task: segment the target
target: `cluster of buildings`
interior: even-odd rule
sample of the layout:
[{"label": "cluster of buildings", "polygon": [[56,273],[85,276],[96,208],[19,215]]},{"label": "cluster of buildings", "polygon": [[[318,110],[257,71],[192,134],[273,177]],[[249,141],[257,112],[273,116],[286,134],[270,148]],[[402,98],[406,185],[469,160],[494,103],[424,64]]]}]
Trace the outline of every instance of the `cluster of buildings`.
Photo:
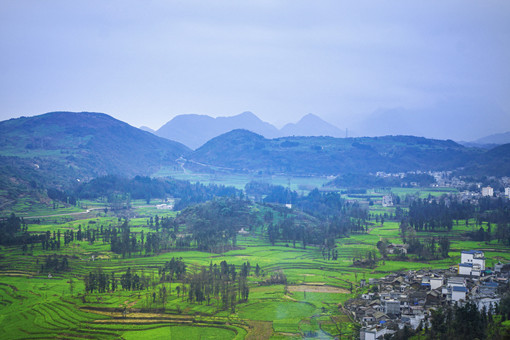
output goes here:
[{"label": "cluster of buildings", "polygon": [[346,302],[345,307],[362,326],[360,333],[360,340],[373,340],[383,338],[385,334],[391,334],[407,326],[415,329],[429,323],[431,309],[438,308],[446,304],[463,304],[469,301],[474,302],[480,310],[492,308],[501,300],[497,290],[500,285],[508,283],[509,273],[505,266],[498,262],[492,270],[485,268],[485,258],[482,251],[463,251],[461,255],[461,263],[457,266],[444,270],[423,270],[394,273],[379,279],[361,280],[361,286],[371,285],[369,291],[359,297]]},{"label": "cluster of buildings", "polygon": [[[408,174],[427,174],[435,178],[436,183],[432,186],[439,187],[450,187],[464,190],[463,194],[468,198],[489,197],[496,196],[510,198],[510,178],[508,177],[497,178],[493,177],[490,178],[492,182],[497,182],[500,186],[504,187],[504,192],[495,191],[493,187],[489,186],[483,186],[482,183],[478,183],[472,182],[463,177],[453,176],[452,171],[430,171],[426,172],[418,171],[413,172],[403,173],[393,173],[377,172],[375,175],[382,178],[403,178]],[[418,186],[418,183],[411,182],[410,186]],[[471,189],[466,190],[470,186]]]}]

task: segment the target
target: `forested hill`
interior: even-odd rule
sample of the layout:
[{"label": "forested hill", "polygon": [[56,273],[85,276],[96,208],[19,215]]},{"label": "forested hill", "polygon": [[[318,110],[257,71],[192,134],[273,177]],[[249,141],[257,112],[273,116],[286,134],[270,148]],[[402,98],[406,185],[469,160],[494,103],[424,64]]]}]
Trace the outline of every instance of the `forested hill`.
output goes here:
[{"label": "forested hill", "polygon": [[443,141],[411,136],[394,136],[351,138],[313,137],[288,137],[269,139],[246,130],[234,130],[211,140],[191,154],[188,166],[202,164],[239,170],[275,173],[288,173],[302,175],[336,175],[340,173],[364,173],[381,171],[390,172],[399,172],[417,170],[450,170],[464,166],[483,154],[483,150],[465,147],[450,140]]},{"label": "forested hill", "polygon": [[117,174],[127,176],[152,174],[162,166],[177,166],[175,160],[191,150],[182,144],[165,139],[133,127],[106,114],[94,113],[53,112],[33,117],[23,117],[0,122],[0,183],[4,191],[0,198],[0,206],[5,198],[11,200],[25,193],[46,188],[68,188],[80,181],[84,181],[107,174]]},{"label": "forested hill", "polygon": [[50,159],[61,162],[70,167],[77,167],[94,177],[111,173],[131,175],[151,173],[161,165],[168,165],[175,164],[176,159],[190,151],[187,147],[179,143],[161,138],[136,128],[105,114],[84,112],[80,113],[68,112],[53,112],[33,117],[23,117],[0,122],[0,155],[5,156],[14,156],[26,158],[37,158]]},{"label": "forested hill", "polygon": [[482,154],[477,158],[468,163],[466,167],[463,171],[466,174],[482,176],[488,175],[497,176],[510,176],[510,142],[493,148]]}]

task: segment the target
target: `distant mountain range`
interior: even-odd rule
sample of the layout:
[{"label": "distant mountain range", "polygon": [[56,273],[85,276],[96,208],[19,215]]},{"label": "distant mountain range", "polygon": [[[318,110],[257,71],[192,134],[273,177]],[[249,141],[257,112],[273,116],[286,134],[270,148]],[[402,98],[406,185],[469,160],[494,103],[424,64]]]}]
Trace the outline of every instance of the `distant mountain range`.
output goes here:
[{"label": "distant mountain range", "polygon": [[[263,121],[254,114],[250,112],[243,112],[241,114],[229,117],[219,117],[215,118],[205,115],[198,115],[192,114],[182,115],[178,115],[154,132],[158,136],[182,143],[193,149],[198,148],[209,140],[220,135],[235,129],[245,129],[253,132],[268,138],[273,138],[285,136],[324,136],[341,137],[343,133],[340,129],[326,122],[317,116],[309,113],[296,123],[291,123],[286,125],[280,130],[271,124]],[[143,127],[144,130],[149,131],[149,128]]]},{"label": "distant mountain range", "polygon": [[480,144],[493,144],[500,145],[510,143],[510,131],[504,133],[494,134],[478,139],[473,142]]},{"label": "distant mountain range", "polygon": [[[64,189],[82,181],[108,174],[129,176],[154,174],[163,167],[198,171],[260,174],[317,175],[334,175],[350,173],[401,172],[417,170],[457,170],[470,175],[483,175],[510,176],[510,144],[505,144],[489,150],[473,147],[466,147],[450,140],[439,140],[410,136],[399,136],[344,138],[321,136],[300,137],[294,136],[271,138],[246,130],[236,129],[213,138],[194,151],[180,143],[166,139],[136,128],[105,114],[94,113],[53,112],[33,117],[23,117],[0,122],[0,207],[13,197],[20,197],[29,192],[44,196],[46,188]],[[252,121],[257,128],[266,128],[267,133],[281,133],[275,128],[259,120],[253,114],[243,113],[235,119],[242,121]],[[316,117],[307,115],[297,124],[286,126],[283,130],[298,134],[303,124],[318,123]],[[230,119],[192,116],[201,122],[234,121]],[[205,134],[209,126],[201,125],[203,132],[199,130],[194,134]],[[189,117],[178,118],[189,122]],[[323,125],[320,130],[324,132],[327,125]]]},{"label": "distant mountain range", "polygon": [[480,142],[476,140],[484,136],[486,131],[501,131],[502,127],[510,127],[510,115],[499,107],[493,105],[481,99],[473,98],[459,98],[436,103],[430,107],[413,109],[401,107],[377,110],[362,122],[352,127],[355,131],[364,136],[407,135],[423,136],[428,138],[447,139],[470,142],[475,141],[479,144],[500,144],[510,142],[508,139],[500,140],[484,140]]}]

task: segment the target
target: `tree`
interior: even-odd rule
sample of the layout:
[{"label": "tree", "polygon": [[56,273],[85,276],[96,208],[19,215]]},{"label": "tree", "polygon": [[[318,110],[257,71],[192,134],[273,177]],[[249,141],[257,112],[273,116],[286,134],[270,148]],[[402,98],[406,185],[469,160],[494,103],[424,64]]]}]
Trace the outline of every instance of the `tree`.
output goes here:
[{"label": "tree", "polygon": [[383,239],[383,240],[377,242],[377,245],[376,245],[380,253],[382,258],[385,259],[387,258],[387,251],[388,245],[389,243],[387,239]]}]

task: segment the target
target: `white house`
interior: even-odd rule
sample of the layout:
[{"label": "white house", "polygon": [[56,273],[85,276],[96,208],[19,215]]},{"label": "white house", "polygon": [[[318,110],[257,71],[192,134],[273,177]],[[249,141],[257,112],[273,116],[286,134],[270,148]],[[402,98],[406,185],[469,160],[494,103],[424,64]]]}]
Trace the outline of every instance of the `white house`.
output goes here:
[{"label": "white house", "polygon": [[364,328],[360,330],[360,340],[376,340],[378,333],[377,335],[377,330],[376,328],[368,329],[364,329]]},{"label": "white house", "polygon": [[157,206],[156,204],[156,209],[161,210],[172,210],[174,206],[172,205],[174,204],[158,204]]},{"label": "white house", "polygon": [[368,323],[375,322],[375,317],[374,319],[373,315],[365,315],[362,319],[362,320],[364,323]]},{"label": "white house", "polygon": [[443,277],[431,277],[429,281],[430,282],[430,286],[431,290],[439,288],[444,285],[443,284],[444,280]]},{"label": "white house", "polygon": [[366,328],[362,328],[360,331],[360,340],[374,340],[383,338],[385,334],[392,334],[396,332],[387,328],[372,328],[370,329]]},{"label": "white house", "polygon": [[461,262],[458,268],[458,272],[460,275],[464,275],[481,276],[482,271],[486,270],[484,252],[477,250],[470,250],[468,251],[462,251],[461,256]]},{"label": "white house", "polygon": [[494,267],[494,272],[499,273],[500,273],[504,265],[503,263],[499,262],[495,264]]},{"label": "white house", "polygon": [[489,186],[485,187],[483,187],[482,190],[482,196],[490,196],[492,197],[494,193],[493,188]]},{"label": "white house", "polygon": [[407,251],[408,245],[404,244],[392,244],[394,243],[387,245],[387,252],[390,254],[407,254]]},{"label": "white house", "polygon": [[458,266],[458,274],[461,275],[471,275],[471,273],[473,269],[473,264],[471,263],[460,263]]},{"label": "white house", "polygon": [[449,298],[447,299],[451,299],[452,291],[452,287],[466,288],[466,282],[464,278],[460,277],[449,277],[446,286],[443,286],[442,291],[443,296]]},{"label": "white house", "polygon": [[505,196],[508,198],[510,198],[510,187],[506,187],[508,188],[505,188]]},{"label": "white house", "polygon": [[457,302],[461,300],[466,300],[467,287],[461,287],[455,286],[451,288],[451,300]]},{"label": "white house", "polygon": [[392,197],[391,195],[384,195],[382,199],[382,206],[385,207],[389,207],[393,206],[393,202]]}]

